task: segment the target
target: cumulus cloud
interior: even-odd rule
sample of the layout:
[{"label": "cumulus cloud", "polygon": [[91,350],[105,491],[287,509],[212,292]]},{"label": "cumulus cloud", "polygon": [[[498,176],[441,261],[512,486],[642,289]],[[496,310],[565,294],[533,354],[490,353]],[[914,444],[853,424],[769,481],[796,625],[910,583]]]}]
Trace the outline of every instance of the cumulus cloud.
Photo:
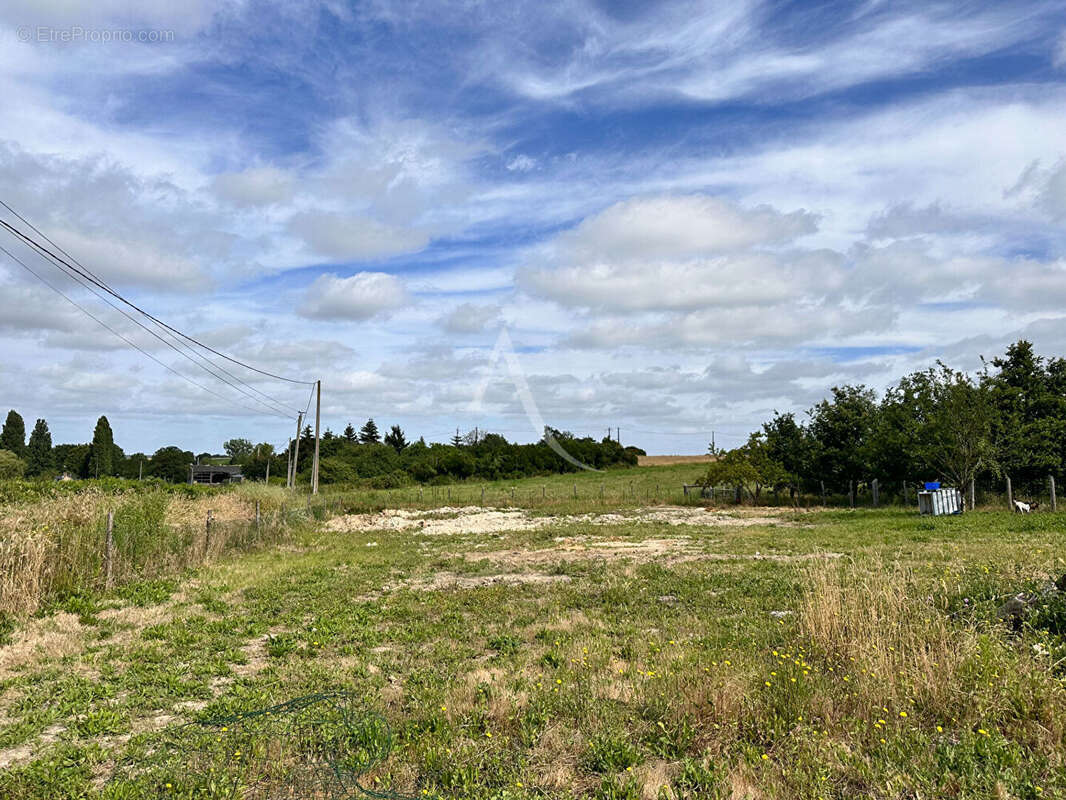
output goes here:
[{"label": "cumulus cloud", "polygon": [[816,229],[816,216],[805,211],[783,214],[767,206],[744,208],[716,198],[701,196],[639,198],[617,204],[557,237],[551,244],[530,254],[529,263],[518,274],[519,285],[531,293],[566,306],[624,312],[668,310],[691,311],[708,307],[729,308],[779,304],[795,297],[795,286],[815,281],[824,289],[839,285],[841,260],[836,254],[781,251],[778,246]]},{"label": "cumulus cloud", "polygon": [[264,206],[282,203],[291,200],[294,193],[294,179],[291,173],[273,166],[252,167],[240,172],[222,173],[214,178],[213,187],[215,194],[224,201],[240,208]]},{"label": "cumulus cloud", "polygon": [[402,282],[391,274],[378,272],[361,272],[346,278],[333,274],[322,275],[314,281],[308,289],[299,308],[299,313],[303,316],[316,319],[362,321],[401,307],[408,302],[408,295]]},{"label": "cumulus cloud", "polygon": [[426,232],[387,225],[362,216],[327,212],[304,212],[294,216],[289,223],[289,231],[303,239],[313,252],[334,261],[368,260],[421,250],[430,240]]},{"label": "cumulus cloud", "polygon": [[501,308],[494,304],[486,304],[463,303],[454,309],[439,320],[439,324],[448,332],[463,334],[481,333],[490,324],[499,320]]}]

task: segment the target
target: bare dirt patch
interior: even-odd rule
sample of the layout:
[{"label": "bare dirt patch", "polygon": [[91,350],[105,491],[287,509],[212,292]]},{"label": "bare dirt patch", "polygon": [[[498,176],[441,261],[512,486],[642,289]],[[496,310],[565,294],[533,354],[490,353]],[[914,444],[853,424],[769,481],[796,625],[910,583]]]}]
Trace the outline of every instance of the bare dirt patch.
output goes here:
[{"label": "bare dirt patch", "polygon": [[0,648],[0,678],[6,678],[20,669],[43,660],[59,659],[81,651],[85,646],[86,632],[90,629],[81,624],[77,615],[65,611],[40,619],[31,619],[13,633],[11,643]]},{"label": "bare dirt patch", "polygon": [[467,506],[463,507],[446,507],[429,510],[391,509],[375,514],[359,514],[336,517],[325,523],[325,530],[345,533],[371,531],[410,531],[428,535],[473,534],[531,530],[544,527],[582,523],[608,526],[635,523],[650,523],[715,527],[736,526],[796,525],[783,517],[794,511],[777,509],[755,509],[728,513],[697,507],[667,506],[637,509],[630,513],[617,513],[535,516],[524,510]]},{"label": "bare dirt patch", "polygon": [[843,554],[834,552],[819,552],[796,554],[758,552],[747,554],[704,551],[695,540],[686,537],[668,538],[652,538],[640,540],[617,540],[581,536],[556,538],[554,546],[540,549],[474,550],[457,554],[468,561],[488,560],[513,569],[530,566],[593,560],[608,561],[630,560],[640,562],[654,561],[658,563],[673,564],[695,561],[728,561],[739,560],[788,562],[839,558]]},{"label": "bare dirt patch", "polygon": [[427,579],[406,581],[389,585],[388,589],[407,588],[423,591],[442,591],[454,589],[471,589],[497,585],[521,585],[530,584],[541,585],[566,582],[570,582],[570,577],[565,575],[551,575],[531,572],[473,576],[461,575],[449,572],[440,572]]}]

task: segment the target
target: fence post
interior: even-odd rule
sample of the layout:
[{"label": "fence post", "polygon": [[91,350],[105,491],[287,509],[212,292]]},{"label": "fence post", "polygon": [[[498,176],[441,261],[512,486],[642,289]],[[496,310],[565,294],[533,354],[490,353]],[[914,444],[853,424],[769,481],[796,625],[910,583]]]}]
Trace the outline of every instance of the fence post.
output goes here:
[{"label": "fence post", "polygon": [[849,484],[849,504],[850,508],[854,509],[855,505],[855,500],[854,481],[850,479]]},{"label": "fence post", "polygon": [[420,486],[419,487],[419,502],[421,503],[423,500],[424,487]]},{"label": "fence post", "polygon": [[205,527],[204,559],[206,560],[208,557],[210,545],[213,516],[212,511],[208,509],[206,518]]},{"label": "fence post", "polygon": [[255,507],[255,524],[257,531],[259,530],[261,521],[260,505],[260,501],[257,499]]},{"label": "fence post", "polygon": [[1011,479],[1008,475],[1006,478],[1006,482],[1008,505],[1009,510],[1014,511],[1014,506],[1013,495],[1012,490]]},{"label": "fence post", "polygon": [[876,509],[879,505],[879,483],[878,479],[873,479],[872,484],[872,495],[873,505]]},{"label": "fence post", "polygon": [[546,486],[542,485],[542,499],[546,499]]},{"label": "fence post", "polygon": [[975,510],[975,478],[971,477],[969,489],[970,499],[970,509],[971,511]]},{"label": "fence post", "polygon": [[113,569],[114,547],[113,530],[114,518],[113,511],[108,511],[107,516],[105,540],[105,552],[104,556],[105,578],[105,588],[110,589],[113,585]]},{"label": "fence post", "polygon": [[483,507],[484,506],[485,498],[485,490],[484,486],[481,487],[480,498],[481,496],[480,503]]},{"label": "fence post", "polygon": [[826,491],[825,487],[824,480],[820,480],[820,484],[822,505],[824,508],[827,504]]},{"label": "fence post", "polygon": [[577,490],[577,485],[575,482],[573,485],[573,497],[576,499],[578,495]]},{"label": "fence post", "polygon": [[902,483],[902,489],[903,505],[905,508],[908,504],[907,483],[905,479]]},{"label": "fence post", "polygon": [[1056,485],[1054,475],[1049,475],[1050,490],[1051,508],[1053,512],[1057,511]]},{"label": "fence post", "polygon": [[512,486],[511,493],[511,497],[512,505],[516,504],[515,503],[515,488],[516,487]]}]

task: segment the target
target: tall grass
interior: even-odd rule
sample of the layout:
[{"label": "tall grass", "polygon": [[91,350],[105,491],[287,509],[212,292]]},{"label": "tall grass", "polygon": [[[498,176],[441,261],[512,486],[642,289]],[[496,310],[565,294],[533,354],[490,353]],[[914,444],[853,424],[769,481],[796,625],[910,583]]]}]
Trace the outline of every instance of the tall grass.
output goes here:
[{"label": "tall grass", "polygon": [[[111,574],[115,584],[174,573],[229,551],[278,539],[293,520],[286,515],[291,499],[279,488],[251,485],[233,490],[184,494],[153,487],[140,491],[107,492],[96,488],[0,505],[0,615],[30,615],[50,601],[66,597],[105,589],[106,523],[108,511],[114,514]],[[260,506],[260,525],[254,523],[257,500]],[[209,510],[213,520],[207,524]]]}]

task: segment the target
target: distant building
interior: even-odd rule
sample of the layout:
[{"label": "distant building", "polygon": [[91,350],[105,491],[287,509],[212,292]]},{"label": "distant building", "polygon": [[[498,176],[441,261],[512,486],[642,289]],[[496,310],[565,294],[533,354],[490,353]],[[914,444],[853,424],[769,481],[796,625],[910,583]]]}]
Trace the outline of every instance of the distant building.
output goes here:
[{"label": "distant building", "polygon": [[189,468],[189,484],[203,484],[212,485],[243,482],[243,477],[240,465],[228,465],[224,466],[204,464],[205,465],[193,464]]}]

